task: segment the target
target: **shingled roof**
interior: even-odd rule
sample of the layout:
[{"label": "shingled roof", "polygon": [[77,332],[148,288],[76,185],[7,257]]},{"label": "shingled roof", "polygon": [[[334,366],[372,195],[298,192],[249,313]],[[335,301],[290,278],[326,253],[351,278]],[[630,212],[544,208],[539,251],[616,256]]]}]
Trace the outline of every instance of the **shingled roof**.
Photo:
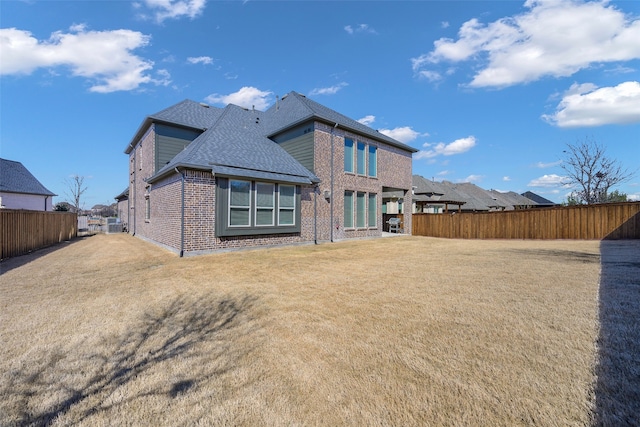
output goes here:
[{"label": "shingled roof", "polygon": [[51,196],[57,196],[46,188],[19,162],[0,158],[0,191],[4,192]]},{"label": "shingled roof", "polygon": [[203,131],[188,146],[147,181],[152,183],[171,173],[177,168],[190,168],[211,171],[216,174],[264,179],[296,183],[311,183],[320,181],[315,175],[304,167],[282,148],[269,138],[292,127],[310,120],[316,120],[354,132],[405,150],[409,152],[416,152],[417,150],[305,97],[295,92],[291,92],[266,111],[250,110],[230,104],[223,108],[210,107],[190,100],[186,100],[159,112],[146,117],[124,152],[130,153],[152,123],[166,123]]},{"label": "shingled roof", "polygon": [[311,119],[319,120],[332,126],[337,125],[343,128],[402,149],[413,153],[419,150],[402,143],[342,114],[337,112],[294,91],[292,91],[271,107],[265,113],[265,117],[268,122],[267,126],[271,131],[268,137]]},{"label": "shingled roof", "polygon": [[301,165],[285,150],[265,136],[261,120],[264,113],[256,111],[250,111],[234,105],[228,105],[206,131],[205,131],[152,177],[148,181],[153,182],[173,171],[177,167],[211,170],[217,174],[265,179],[296,183],[310,183],[319,181],[317,177]]}]

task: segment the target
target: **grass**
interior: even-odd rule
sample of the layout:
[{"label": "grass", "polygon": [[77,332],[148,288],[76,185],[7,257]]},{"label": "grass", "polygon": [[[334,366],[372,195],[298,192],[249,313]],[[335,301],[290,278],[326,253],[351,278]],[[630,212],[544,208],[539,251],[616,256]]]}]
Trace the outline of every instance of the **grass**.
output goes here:
[{"label": "grass", "polygon": [[0,349],[0,425],[349,425],[588,425],[595,421],[606,423],[609,411],[636,410],[633,406],[598,411],[598,343],[602,343],[599,299],[600,243],[591,241],[471,241],[402,237],[218,254],[183,259],[129,235],[98,235],[0,264],[0,329],[3,344]]}]

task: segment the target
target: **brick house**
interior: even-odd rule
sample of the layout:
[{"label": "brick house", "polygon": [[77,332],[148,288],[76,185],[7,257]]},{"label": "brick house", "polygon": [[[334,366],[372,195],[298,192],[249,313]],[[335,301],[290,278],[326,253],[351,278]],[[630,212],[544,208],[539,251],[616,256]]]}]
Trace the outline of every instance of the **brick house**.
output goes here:
[{"label": "brick house", "polygon": [[[187,100],[145,118],[124,152],[129,155],[128,213],[125,219],[130,233],[156,243],[182,255],[190,255],[237,248],[318,242],[381,236],[383,227],[383,193],[398,192],[403,195],[407,206],[411,206],[412,154],[417,150],[292,91],[266,111],[249,110],[233,105],[217,108]],[[405,230],[411,230],[411,212],[408,208],[403,218]]]}]

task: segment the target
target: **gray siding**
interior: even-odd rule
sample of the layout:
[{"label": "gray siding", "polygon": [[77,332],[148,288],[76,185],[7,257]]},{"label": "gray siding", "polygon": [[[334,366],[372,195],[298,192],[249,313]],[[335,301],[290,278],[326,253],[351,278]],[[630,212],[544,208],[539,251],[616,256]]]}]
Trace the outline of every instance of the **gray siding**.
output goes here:
[{"label": "gray siding", "polygon": [[301,164],[310,171],[314,172],[314,122],[308,122],[288,130],[271,138],[284,149]]},{"label": "gray siding", "polygon": [[314,137],[312,132],[278,144],[301,164],[310,171],[314,173]]},{"label": "gray siding", "polygon": [[155,125],[156,139],[155,162],[155,173],[172,160],[178,153],[179,153],[196,138],[202,133],[199,131],[157,124]]}]

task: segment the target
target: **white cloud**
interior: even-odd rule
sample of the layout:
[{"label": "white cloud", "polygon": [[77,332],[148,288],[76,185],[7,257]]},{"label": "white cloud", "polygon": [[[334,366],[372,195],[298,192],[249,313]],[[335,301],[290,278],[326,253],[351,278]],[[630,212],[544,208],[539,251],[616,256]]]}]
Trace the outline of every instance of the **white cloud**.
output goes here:
[{"label": "white cloud", "polygon": [[371,115],[368,115],[356,121],[367,126],[371,125],[374,121],[375,123],[375,116]]},{"label": "white cloud", "polygon": [[457,181],[460,182],[470,182],[468,183],[478,182],[482,181],[483,176],[482,175],[478,175],[472,174],[463,179]]},{"label": "white cloud", "polygon": [[[203,11],[206,5],[206,0],[143,0],[142,3],[149,9],[154,10],[154,18],[156,22],[161,23],[167,19],[175,19],[187,16],[192,19],[200,15]],[[140,4],[138,3],[133,6],[140,10]]]},{"label": "white cloud", "polygon": [[442,80],[442,76],[439,72],[430,70],[423,70],[418,73],[419,78],[424,78],[430,82],[435,82],[441,80]]},{"label": "white cloud", "polygon": [[419,133],[410,127],[397,127],[393,129],[380,129],[379,132],[396,140],[405,143],[415,140],[419,135]]},{"label": "white cloud", "polygon": [[310,96],[321,95],[332,95],[336,93],[344,87],[348,86],[348,83],[344,82],[342,82],[338,84],[330,87],[324,88],[316,88],[310,91],[309,94]]},{"label": "white cloud", "polygon": [[511,178],[509,176],[505,176],[501,179],[506,182],[512,181],[511,180]]},{"label": "white cloud", "polygon": [[261,91],[254,87],[242,87],[239,91],[226,95],[216,94],[212,94],[206,97],[205,101],[212,104],[232,104],[247,108],[255,108],[259,110],[265,110],[270,104],[270,99],[273,93],[269,91]]},{"label": "white cloud", "polygon": [[71,70],[72,75],[87,78],[95,81],[89,91],[103,93],[136,89],[142,84],[157,82],[148,73],[153,67],[153,62],[132,54],[133,50],[149,45],[150,37],[139,32],[128,30],[98,31],[87,31],[83,25],[74,25],[68,34],[60,31],[52,34],[48,40],[38,40],[29,32],[14,28],[0,29],[0,75],[15,74],[29,74],[39,68],[50,68],[68,66]]},{"label": "white cloud", "polygon": [[463,153],[468,151],[476,145],[476,138],[473,136],[468,136],[470,137],[458,139],[448,144],[442,143],[442,142],[435,144],[426,143],[422,146],[429,149],[420,151],[414,155],[415,159],[431,158],[440,155],[448,156]]},{"label": "white cloud", "polygon": [[445,29],[449,27],[450,25],[451,24],[447,21],[442,21],[441,24],[441,28]]},{"label": "white cloud", "polygon": [[197,57],[188,57],[187,60],[190,64],[212,64],[213,62],[213,58],[206,56],[201,56]]},{"label": "white cloud", "polygon": [[558,166],[562,163],[562,160],[558,160],[558,161],[546,163],[542,162],[537,162],[534,166],[537,168],[549,168],[553,167]]},{"label": "white cloud", "polygon": [[558,174],[551,174],[547,175],[544,175],[541,177],[534,179],[527,184],[530,187],[552,187],[565,186],[567,179],[567,177],[556,175]]},{"label": "white cloud", "polygon": [[373,34],[377,34],[377,31],[369,26],[368,24],[360,24],[353,26],[349,25],[345,26],[344,29],[348,34],[360,33]]},{"label": "white cloud", "polygon": [[613,87],[598,88],[593,84],[574,85],[567,91],[558,105],[554,114],[541,116],[544,120],[559,127],[577,127],[598,126],[610,124],[623,124],[640,123],[640,82],[634,81],[628,81]]},{"label": "white cloud", "polygon": [[527,0],[524,5],[527,10],[521,14],[484,24],[475,18],[464,23],[459,30],[457,40],[442,38],[434,42],[434,50],[412,59],[413,70],[417,73],[426,67],[432,68],[442,62],[477,61],[482,66],[469,85],[475,87],[503,87],[537,80],[545,76],[566,77],[594,64],[640,59],[640,19],[628,16],[606,1],[546,0]]}]

